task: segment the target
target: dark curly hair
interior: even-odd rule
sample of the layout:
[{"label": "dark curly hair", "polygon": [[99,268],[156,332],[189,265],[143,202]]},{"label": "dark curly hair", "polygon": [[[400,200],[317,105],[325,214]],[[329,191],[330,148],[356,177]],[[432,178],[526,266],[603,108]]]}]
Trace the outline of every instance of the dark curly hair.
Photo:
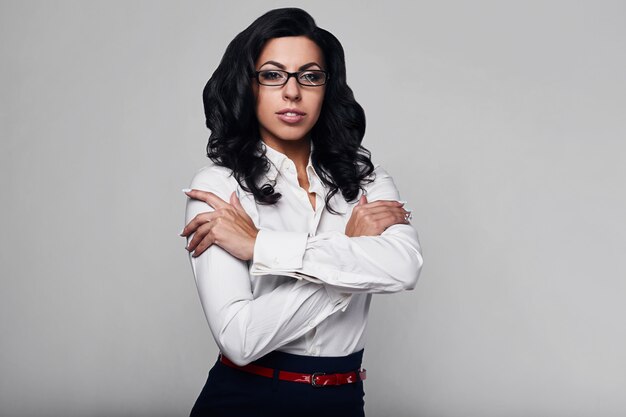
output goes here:
[{"label": "dark curly hair", "polygon": [[325,200],[328,211],[337,214],[329,204],[330,199],[340,190],[346,201],[354,201],[363,185],[374,180],[368,176],[374,171],[370,152],[361,145],[365,130],[365,114],[346,82],[346,71],[343,47],[334,35],[318,26],[308,13],[298,8],[282,8],[272,10],[259,17],[247,28],[236,36],[228,46],[220,63],[204,88],[203,99],[207,126],[211,131],[207,147],[207,155],[215,164],[229,168],[242,188],[252,193],[258,204],[275,204],[282,195],[274,190],[274,183],[257,184],[269,168],[270,164],[262,148],[252,86],[255,64],[266,41],[273,38],[289,36],[306,36],[318,45],[323,52],[329,77],[319,118],[310,132],[310,137],[314,145],[311,157],[312,164],[322,181],[330,190]]}]

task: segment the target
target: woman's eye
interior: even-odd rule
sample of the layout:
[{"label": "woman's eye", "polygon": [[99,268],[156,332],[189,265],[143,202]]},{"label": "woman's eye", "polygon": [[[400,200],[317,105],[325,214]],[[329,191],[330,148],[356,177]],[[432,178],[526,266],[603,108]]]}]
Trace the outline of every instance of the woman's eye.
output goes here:
[{"label": "woman's eye", "polygon": [[300,80],[303,84],[314,85],[320,85],[324,84],[326,79],[324,73],[320,71],[308,71],[310,72],[305,72],[300,75]]},{"label": "woman's eye", "polygon": [[302,76],[303,79],[313,82],[319,81],[320,80],[320,76],[316,73],[310,72],[308,73],[304,73]]},{"label": "woman's eye", "polygon": [[282,74],[280,72],[272,71],[265,71],[260,73],[261,77],[265,80],[276,80],[282,78]]}]

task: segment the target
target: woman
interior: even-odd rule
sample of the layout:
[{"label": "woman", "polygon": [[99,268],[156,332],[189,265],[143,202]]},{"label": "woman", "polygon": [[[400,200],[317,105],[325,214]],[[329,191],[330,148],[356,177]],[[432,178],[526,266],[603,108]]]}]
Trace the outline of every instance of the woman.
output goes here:
[{"label": "woman", "polygon": [[203,93],[207,127],[212,131],[206,151],[212,163],[195,174],[188,195],[184,235],[200,297],[213,336],[221,352],[193,409],[192,416],[326,415],[363,416],[365,371],[361,369],[367,315],[372,294],[414,289],[422,264],[418,235],[409,223],[410,211],[404,209],[392,179],[381,167],[372,165],[369,152],[360,145],[365,131],[365,115],[346,82],[343,48],[335,36],[318,27],[306,12],[294,7],[269,11],[233,39]]}]

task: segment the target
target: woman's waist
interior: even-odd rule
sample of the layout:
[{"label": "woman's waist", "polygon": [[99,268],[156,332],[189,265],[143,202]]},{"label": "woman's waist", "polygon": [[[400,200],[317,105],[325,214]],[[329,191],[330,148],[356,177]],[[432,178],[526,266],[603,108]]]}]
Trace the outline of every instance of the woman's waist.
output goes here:
[{"label": "woman's waist", "polygon": [[253,364],[270,368],[294,372],[312,373],[317,372],[338,373],[352,371],[360,368],[362,361],[364,349],[358,351],[344,356],[312,356],[290,353],[282,351],[274,351],[252,362]]}]

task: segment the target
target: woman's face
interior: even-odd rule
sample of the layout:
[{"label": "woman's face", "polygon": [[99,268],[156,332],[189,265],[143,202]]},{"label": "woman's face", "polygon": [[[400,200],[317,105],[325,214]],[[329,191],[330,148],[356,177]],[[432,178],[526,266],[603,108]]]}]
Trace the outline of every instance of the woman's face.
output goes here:
[{"label": "woman's face", "polygon": [[[254,95],[256,100],[256,114],[259,122],[261,138],[267,143],[280,146],[281,142],[289,141],[293,143],[307,137],[309,132],[318,120],[322,106],[326,86],[301,86],[294,77],[290,77],[287,83],[282,86],[273,86],[259,85],[256,81],[252,82]],[[255,64],[256,71],[272,69],[293,72],[305,69],[314,70],[326,70],[321,49],[309,38],[302,36],[288,36],[268,40],[262,50]],[[279,114],[290,108],[305,114],[301,117],[291,117]]]}]

